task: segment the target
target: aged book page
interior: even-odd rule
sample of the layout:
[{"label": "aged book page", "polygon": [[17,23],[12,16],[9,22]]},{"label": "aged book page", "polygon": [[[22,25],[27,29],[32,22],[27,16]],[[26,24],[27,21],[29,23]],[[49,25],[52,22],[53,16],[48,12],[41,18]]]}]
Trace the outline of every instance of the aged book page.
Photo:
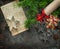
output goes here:
[{"label": "aged book page", "polygon": [[17,3],[14,1],[12,2],[7,4],[3,6],[1,6],[1,9],[3,13],[7,23],[11,32],[11,33],[13,36],[23,32],[27,30],[28,29],[24,27],[24,24],[27,19],[24,12],[22,7],[16,7],[13,5]]}]

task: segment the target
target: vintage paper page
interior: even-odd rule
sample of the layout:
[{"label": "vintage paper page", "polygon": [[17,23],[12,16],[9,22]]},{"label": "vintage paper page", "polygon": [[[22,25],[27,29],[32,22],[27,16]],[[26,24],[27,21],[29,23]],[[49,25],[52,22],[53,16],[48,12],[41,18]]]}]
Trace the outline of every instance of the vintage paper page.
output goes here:
[{"label": "vintage paper page", "polygon": [[11,32],[11,33],[13,36],[23,32],[27,30],[28,29],[24,27],[24,24],[27,19],[24,12],[22,7],[16,7],[13,5],[17,2],[14,1],[12,2],[7,4],[3,6],[1,6],[1,9],[3,13],[7,23]]}]

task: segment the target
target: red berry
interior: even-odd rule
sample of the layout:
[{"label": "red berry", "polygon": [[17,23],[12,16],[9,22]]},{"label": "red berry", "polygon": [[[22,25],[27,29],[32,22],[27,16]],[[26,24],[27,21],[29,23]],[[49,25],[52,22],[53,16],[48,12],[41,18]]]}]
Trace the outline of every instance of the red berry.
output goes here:
[{"label": "red berry", "polygon": [[47,19],[51,18],[49,16],[45,16],[46,20]]},{"label": "red berry", "polygon": [[42,15],[38,14],[37,17],[37,21],[42,21]]}]

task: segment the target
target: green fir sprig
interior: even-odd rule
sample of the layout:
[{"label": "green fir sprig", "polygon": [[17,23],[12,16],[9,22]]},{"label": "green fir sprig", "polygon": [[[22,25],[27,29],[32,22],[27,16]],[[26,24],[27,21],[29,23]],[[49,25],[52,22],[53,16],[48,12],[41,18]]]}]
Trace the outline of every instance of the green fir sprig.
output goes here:
[{"label": "green fir sprig", "polygon": [[[36,19],[36,14],[40,13],[39,12],[38,9],[40,9],[45,8],[48,4],[52,2],[54,0],[21,0],[18,2],[18,6],[22,6],[25,10],[27,18],[26,22],[25,23],[25,27],[30,28],[31,26],[32,25],[36,23],[37,22]],[[60,8],[59,8],[52,13],[54,15],[59,15],[60,13]]]}]

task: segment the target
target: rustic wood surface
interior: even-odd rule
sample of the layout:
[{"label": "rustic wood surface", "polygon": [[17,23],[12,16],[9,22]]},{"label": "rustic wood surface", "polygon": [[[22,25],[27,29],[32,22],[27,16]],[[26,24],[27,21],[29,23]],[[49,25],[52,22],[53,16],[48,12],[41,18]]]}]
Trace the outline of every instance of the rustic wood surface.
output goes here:
[{"label": "rustic wood surface", "polygon": [[[60,31],[58,32],[57,30],[54,30],[52,31],[52,30],[49,30],[46,33],[45,30],[46,28],[44,27],[44,25],[41,25],[40,23],[35,25],[35,27],[33,25],[32,28],[27,31],[24,32],[15,36],[13,36],[10,34],[10,31],[6,22],[6,21],[2,13],[2,11],[0,11],[0,26],[3,26],[3,25],[6,23],[6,27],[4,25],[5,29],[4,29],[0,27],[0,33],[2,33],[4,38],[2,40],[0,40],[0,46],[1,46],[0,49],[60,49],[60,38],[59,39],[55,41],[52,37],[54,37],[56,39],[55,37],[57,36],[54,37],[53,35],[55,34],[58,34],[59,36],[60,37]],[[11,0],[0,0],[1,1],[3,2],[3,4],[0,2],[0,4],[2,4],[1,6],[3,5],[6,4],[12,1]],[[49,36],[49,35],[51,35]],[[59,16],[60,17],[60,16]],[[59,24],[60,25],[60,24]],[[48,35],[48,36],[47,36]],[[48,38],[48,39],[47,38]],[[46,40],[47,39],[47,40]]]}]

